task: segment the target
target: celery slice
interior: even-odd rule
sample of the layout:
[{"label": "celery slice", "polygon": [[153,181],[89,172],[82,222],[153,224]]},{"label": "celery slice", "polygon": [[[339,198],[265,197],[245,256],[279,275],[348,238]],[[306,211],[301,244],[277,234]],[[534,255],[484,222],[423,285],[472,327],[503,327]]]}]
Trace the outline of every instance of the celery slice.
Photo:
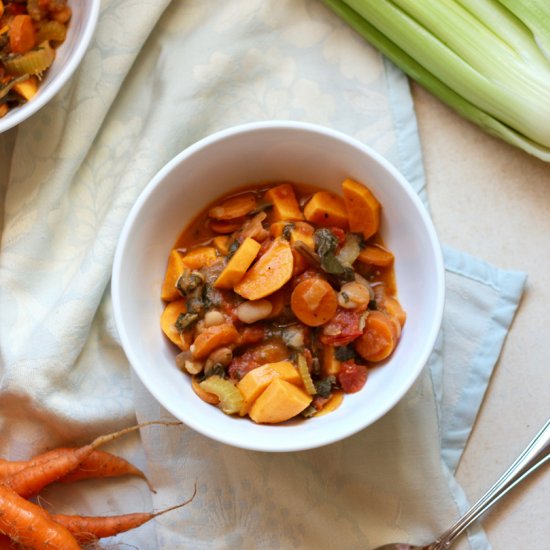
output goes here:
[{"label": "celery slice", "polygon": [[50,46],[49,42],[45,41],[36,48],[24,54],[18,55],[10,55],[3,59],[4,66],[7,72],[13,75],[34,74],[40,74],[49,68],[55,57],[55,51]]},{"label": "celery slice", "polygon": [[243,403],[243,397],[239,389],[232,382],[217,375],[213,375],[198,384],[205,391],[217,395],[220,400],[219,406],[223,412],[229,415],[238,413]]},{"label": "celery slice", "polygon": [[297,369],[301,377],[304,387],[308,394],[315,395],[317,392],[309,371],[305,357],[301,354],[298,354],[297,361]]}]

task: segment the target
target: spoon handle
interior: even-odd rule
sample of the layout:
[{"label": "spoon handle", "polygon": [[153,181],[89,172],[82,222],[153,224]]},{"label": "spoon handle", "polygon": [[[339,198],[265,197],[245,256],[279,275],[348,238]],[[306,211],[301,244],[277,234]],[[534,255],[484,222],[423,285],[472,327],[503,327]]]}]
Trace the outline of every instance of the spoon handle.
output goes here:
[{"label": "spoon handle", "polygon": [[428,547],[431,550],[444,550],[450,548],[458,536],[512,488],[543,464],[550,459],[550,418],[510,467],[495,483],[476,504],[471,507],[457,522],[438,538],[436,542]]}]

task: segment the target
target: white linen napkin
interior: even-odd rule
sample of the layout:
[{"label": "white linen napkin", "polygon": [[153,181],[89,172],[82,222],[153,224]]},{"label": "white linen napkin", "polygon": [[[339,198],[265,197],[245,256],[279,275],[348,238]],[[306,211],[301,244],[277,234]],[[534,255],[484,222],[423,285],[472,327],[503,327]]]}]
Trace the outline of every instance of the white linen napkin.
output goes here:
[{"label": "white linen napkin", "polygon": [[[413,106],[406,78],[317,0],[172,0],[105,0],[94,40],[76,76],[48,106],[18,128],[0,136],[0,155],[3,222],[0,258],[0,457],[21,458],[58,444],[79,443],[134,422],[169,417],[133,375],[119,344],[111,313],[108,283],[115,246],[127,212],[149,179],[175,154],[209,133],[244,121],[286,119],[315,122],[341,130],[373,147],[401,170],[426,203],[427,199]],[[141,480],[130,479],[52,488],[45,493],[45,507],[66,512],[104,514],[163,508],[187,499],[197,481],[198,494],[191,504],[130,533],[105,541],[105,546],[122,544],[144,549],[203,548],[369,548],[394,540],[427,542],[449,525],[468,504],[453,475],[522,293],[526,275],[500,269],[446,247],[447,303],[441,337],[425,371],[403,401],[373,426],[346,440],[320,449],[296,453],[268,454],[234,449],[209,440],[186,428],[149,428],[110,447],[145,468],[158,493],[152,495]],[[490,548],[479,526],[458,546],[478,550]]]}]

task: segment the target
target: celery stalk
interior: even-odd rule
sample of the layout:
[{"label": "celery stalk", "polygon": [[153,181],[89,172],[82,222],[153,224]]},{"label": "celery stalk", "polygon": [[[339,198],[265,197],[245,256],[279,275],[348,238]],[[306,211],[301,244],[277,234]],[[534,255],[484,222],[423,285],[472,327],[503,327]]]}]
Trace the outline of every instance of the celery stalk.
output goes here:
[{"label": "celery stalk", "polygon": [[[477,124],[490,133],[546,161],[550,161],[550,64],[533,39],[531,32],[515,15],[494,0],[446,0],[437,2],[430,0],[323,0],[326,4],[406,73],[464,117]],[[484,57],[490,61],[477,60],[490,47],[491,53]],[[485,43],[482,49],[475,43],[476,39]],[[430,6],[430,10],[418,8],[419,4]],[[447,12],[442,11],[444,6],[452,6]],[[411,13],[404,12],[405,6]],[[438,20],[442,28],[437,28]]]}]

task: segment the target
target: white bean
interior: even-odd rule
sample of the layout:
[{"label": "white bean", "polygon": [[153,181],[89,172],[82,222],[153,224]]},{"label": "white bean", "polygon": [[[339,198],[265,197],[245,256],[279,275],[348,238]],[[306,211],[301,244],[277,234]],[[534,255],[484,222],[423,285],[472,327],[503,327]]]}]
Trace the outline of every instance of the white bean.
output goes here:
[{"label": "white bean", "polygon": [[261,299],[254,301],[247,301],[240,304],[237,308],[237,315],[240,321],[250,324],[263,319],[269,316],[272,310],[272,305],[270,301],[266,299]]},{"label": "white bean", "polygon": [[211,310],[206,313],[204,317],[204,323],[205,327],[215,326],[224,323],[225,319],[222,313],[216,310]]}]

